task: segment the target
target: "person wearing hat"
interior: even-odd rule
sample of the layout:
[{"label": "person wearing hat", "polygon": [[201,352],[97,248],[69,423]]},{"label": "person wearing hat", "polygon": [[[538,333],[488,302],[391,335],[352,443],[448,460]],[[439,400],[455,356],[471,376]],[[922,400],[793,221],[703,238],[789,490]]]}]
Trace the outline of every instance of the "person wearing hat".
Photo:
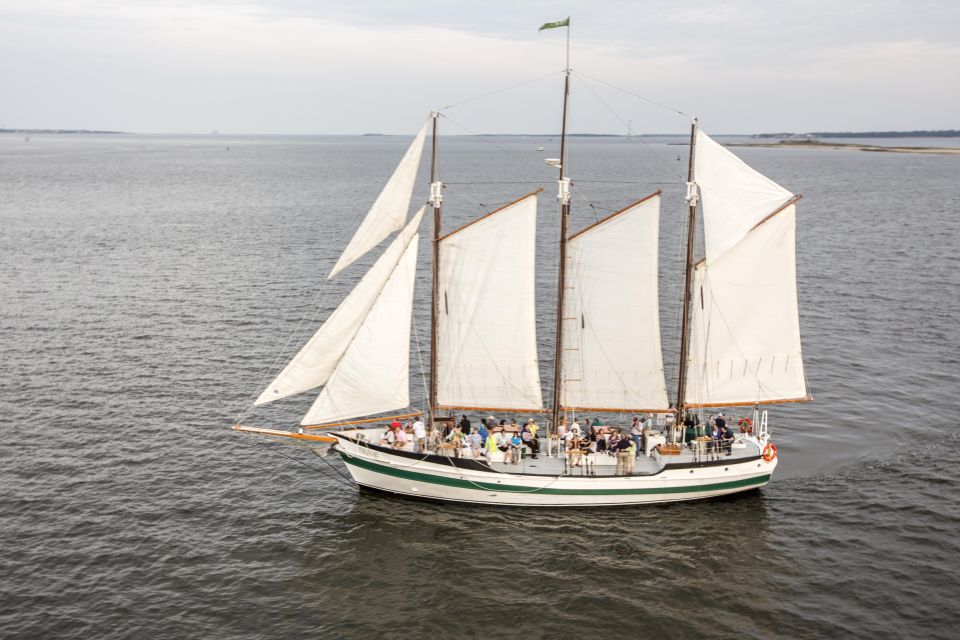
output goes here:
[{"label": "person wearing hat", "polygon": [[725,426],[726,428],[726,422],[723,413],[719,413],[716,418],[714,422],[717,428],[722,431]]}]

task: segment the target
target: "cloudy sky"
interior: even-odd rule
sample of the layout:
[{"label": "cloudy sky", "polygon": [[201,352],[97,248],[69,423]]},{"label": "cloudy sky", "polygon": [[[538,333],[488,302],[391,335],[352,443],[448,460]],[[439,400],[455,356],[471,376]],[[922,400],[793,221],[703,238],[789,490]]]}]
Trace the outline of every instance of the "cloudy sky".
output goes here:
[{"label": "cloudy sky", "polygon": [[[445,112],[468,132],[552,132],[558,128],[565,30],[536,31],[539,24],[572,15],[572,131],[622,134],[629,123],[636,133],[672,133],[686,130],[686,118],[631,95],[635,94],[700,117],[706,129],[719,133],[793,131],[960,128],[960,1],[882,0],[635,0],[631,1],[447,0],[0,0],[0,127],[109,129],[140,132],[327,133],[413,133],[431,108],[466,102]],[[469,103],[471,98],[521,82],[521,87]]]}]

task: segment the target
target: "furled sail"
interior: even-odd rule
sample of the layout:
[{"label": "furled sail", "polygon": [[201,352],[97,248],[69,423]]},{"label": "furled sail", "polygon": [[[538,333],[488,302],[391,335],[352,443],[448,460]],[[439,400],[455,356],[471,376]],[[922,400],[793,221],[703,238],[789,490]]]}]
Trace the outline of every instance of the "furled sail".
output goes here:
[{"label": "furled sail", "polygon": [[747,166],[701,132],[697,133],[696,180],[703,200],[706,258],[695,268],[692,295],[692,331],[688,361],[690,380],[684,398],[689,405],[714,406],[807,400],[808,396],[802,359],[797,298],[795,260],[796,197]]},{"label": "furled sail", "polygon": [[441,238],[440,243],[437,334],[437,402],[440,407],[531,410],[543,409],[536,348],[534,266],[537,198],[534,192]]},{"label": "furled sail", "polygon": [[325,384],[374,304],[410,243],[417,233],[424,211],[422,207],[418,212],[326,321],[258,398],[254,404],[259,405],[306,391]]},{"label": "furled sail", "polygon": [[414,235],[375,302],[350,343],[326,385],[302,420],[301,425],[317,425],[400,409],[409,405],[409,355],[412,308],[417,256],[418,236]]},{"label": "furled sail", "polygon": [[429,120],[422,127],[409,147],[392,175],[331,271],[327,279],[331,279],[338,273],[379,243],[392,232],[401,229],[404,225],[408,212]]},{"label": "furled sail", "polygon": [[567,292],[565,296],[561,401],[563,408],[620,411],[660,410],[668,408],[660,339],[658,293],[658,234],[660,199],[658,192],[573,235],[567,242]]}]

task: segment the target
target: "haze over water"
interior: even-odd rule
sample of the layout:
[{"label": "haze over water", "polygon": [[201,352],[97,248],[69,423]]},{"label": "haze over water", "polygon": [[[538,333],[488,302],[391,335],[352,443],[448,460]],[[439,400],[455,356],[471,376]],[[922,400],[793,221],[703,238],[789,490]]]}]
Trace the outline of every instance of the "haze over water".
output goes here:
[{"label": "haze over water", "polygon": [[[736,148],[743,160],[802,197],[798,211],[798,287],[805,364],[815,403],[771,408],[771,428],[783,461],[772,483],[761,492],[710,502],[609,510],[499,510],[425,504],[360,495],[331,478],[330,469],[302,450],[230,432],[229,424],[352,286],[376,252],[323,288],[327,273],[410,140],[397,137],[226,137],[0,135],[0,354],[0,412],[5,432],[0,469],[0,636],[29,638],[512,637],[949,638],[960,621],[960,511],[954,458],[960,443],[960,329],[960,221],[960,157],[811,149]],[[661,187],[661,310],[669,389],[674,390],[687,151],[665,139],[573,138],[569,165],[575,185],[574,230]],[[555,173],[542,159],[558,156],[558,138],[452,138],[440,139],[447,231],[541,185],[538,264],[542,380],[549,393],[557,228]],[[419,407],[424,394],[418,361],[429,356],[429,270],[420,273],[414,314],[421,351],[412,348],[411,400]],[[254,411],[247,423],[283,428],[295,426],[313,398],[307,396]],[[421,242],[420,264],[429,267],[429,242]],[[414,202],[428,195],[422,173]]]}]

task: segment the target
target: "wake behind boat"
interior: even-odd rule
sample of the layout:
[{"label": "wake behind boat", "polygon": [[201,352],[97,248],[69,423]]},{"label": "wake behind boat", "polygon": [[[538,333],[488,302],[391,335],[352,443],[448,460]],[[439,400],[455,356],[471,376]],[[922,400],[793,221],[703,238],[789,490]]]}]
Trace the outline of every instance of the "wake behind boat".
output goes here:
[{"label": "wake behind boat", "polygon": [[[543,403],[536,329],[535,245],[538,189],[451,232],[442,230],[443,183],[438,179],[438,111],[426,121],[328,277],[328,281],[395,231],[396,237],[326,321],[254,402],[257,406],[322,386],[297,433],[235,424],[234,430],[298,439],[319,453],[331,441],[358,486],[405,496],[494,505],[609,506],[697,499],[755,489],[768,483],[779,461],[762,405],[809,400],[801,353],[795,274],[795,195],[752,169],[700,130],[692,117],[687,190],[687,240],[677,388],[671,404],[663,364],[658,301],[660,191],[643,197],[580,231],[569,231],[572,181],[567,174],[567,111],[571,69],[565,68],[560,159],[547,161],[557,168],[561,227],[550,409]],[[422,207],[406,220],[428,128],[432,143],[430,203],[433,211],[432,308],[425,424],[409,406],[411,319]],[[649,415],[632,425],[578,425],[582,415]],[[705,256],[695,259],[697,212],[703,216]],[[705,410],[739,408],[739,421],[706,417]],[[545,417],[543,433],[528,417]],[[467,415],[488,417],[474,425]],[[569,26],[565,20],[544,27]]]}]

